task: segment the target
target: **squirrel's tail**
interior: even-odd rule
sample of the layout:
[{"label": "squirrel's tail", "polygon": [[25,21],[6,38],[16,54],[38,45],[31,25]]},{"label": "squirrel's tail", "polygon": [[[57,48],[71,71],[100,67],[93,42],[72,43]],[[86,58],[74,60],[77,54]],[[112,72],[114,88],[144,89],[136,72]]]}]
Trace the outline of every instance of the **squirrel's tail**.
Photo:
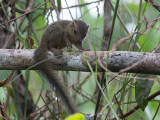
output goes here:
[{"label": "squirrel's tail", "polygon": [[53,88],[53,85],[56,89],[56,90],[62,99],[62,100],[67,106],[67,107],[71,113],[75,113],[76,112],[74,104],[72,99],[71,98],[67,89],[64,85],[61,80],[57,78],[57,75],[55,75],[54,71],[51,71],[47,69],[48,70],[44,69],[40,69],[40,71],[47,80],[51,85]]},{"label": "squirrel's tail", "polygon": [[39,70],[49,83],[50,83],[51,87],[55,87],[57,92],[60,96],[62,100],[66,105],[67,108],[69,109],[70,113],[75,113],[76,111],[74,103],[72,99],[69,94],[68,90],[67,89],[65,85],[64,87],[64,83],[58,78],[53,69],[53,65],[50,60],[42,61],[47,58],[47,53],[44,53],[40,54],[41,52],[40,53],[38,48],[35,52],[34,57],[35,64],[36,63],[42,62],[39,64],[38,65]]}]

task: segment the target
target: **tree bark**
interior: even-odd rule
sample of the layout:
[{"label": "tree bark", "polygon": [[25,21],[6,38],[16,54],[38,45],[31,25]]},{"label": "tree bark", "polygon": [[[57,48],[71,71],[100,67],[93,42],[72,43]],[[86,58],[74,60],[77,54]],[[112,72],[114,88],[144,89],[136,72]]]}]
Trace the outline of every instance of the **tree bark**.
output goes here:
[{"label": "tree bark", "polygon": [[[137,73],[156,74],[156,75],[160,74],[160,53],[150,53],[138,52],[118,51],[111,52],[105,51],[97,51],[96,53],[98,64],[98,72],[101,72],[105,70],[106,62],[107,64],[107,69],[108,69],[113,72],[119,72],[121,71],[126,72]],[[94,70],[96,64],[95,53],[94,51],[86,51],[82,52],[67,52],[69,53],[64,52],[62,56],[55,57],[51,52],[48,52],[48,56],[50,60],[51,58],[54,66],[54,69],[58,70],[71,71],[90,71],[90,70],[87,63],[85,60],[86,57]],[[7,69],[14,70],[21,70],[32,69],[36,70],[37,68],[38,67],[33,67],[34,63],[33,57],[34,51],[35,50],[28,49],[24,50],[14,49],[0,49],[0,69],[3,70],[9,70]]]}]

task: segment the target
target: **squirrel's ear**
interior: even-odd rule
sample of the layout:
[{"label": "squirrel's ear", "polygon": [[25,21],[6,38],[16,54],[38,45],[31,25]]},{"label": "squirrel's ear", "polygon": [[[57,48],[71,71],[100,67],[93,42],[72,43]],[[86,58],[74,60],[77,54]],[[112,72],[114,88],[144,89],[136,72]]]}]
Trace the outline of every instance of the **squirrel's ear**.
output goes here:
[{"label": "squirrel's ear", "polygon": [[87,28],[89,28],[89,25],[87,25]]}]

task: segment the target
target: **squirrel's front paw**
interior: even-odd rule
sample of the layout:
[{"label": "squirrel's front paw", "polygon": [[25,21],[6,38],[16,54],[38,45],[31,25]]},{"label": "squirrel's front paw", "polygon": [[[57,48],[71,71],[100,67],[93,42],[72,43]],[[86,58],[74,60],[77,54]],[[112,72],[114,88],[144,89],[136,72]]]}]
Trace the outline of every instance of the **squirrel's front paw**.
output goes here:
[{"label": "squirrel's front paw", "polygon": [[58,49],[52,53],[56,54],[54,55],[57,56],[63,55],[63,51],[62,50],[58,50]]},{"label": "squirrel's front paw", "polygon": [[72,46],[67,46],[67,51],[70,52],[72,51]]},{"label": "squirrel's front paw", "polygon": [[58,56],[63,55],[63,51],[60,49],[52,48],[49,50],[53,52],[55,56]]}]

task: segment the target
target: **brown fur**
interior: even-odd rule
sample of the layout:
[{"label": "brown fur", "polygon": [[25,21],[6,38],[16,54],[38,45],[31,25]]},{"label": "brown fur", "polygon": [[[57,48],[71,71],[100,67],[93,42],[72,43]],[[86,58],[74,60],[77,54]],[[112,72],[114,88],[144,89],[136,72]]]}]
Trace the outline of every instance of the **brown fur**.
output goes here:
[{"label": "brown fur", "polygon": [[[48,50],[52,51],[55,55],[59,55],[63,53],[62,52],[61,49],[65,47],[66,47],[71,50],[73,44],[79,49],[83,50],[82,45],[82,41],[86,35],[86,34],[88,30],[88,25],[84,22],[80,20],[75,20],[72,22],[73,21],[62,20],[64,21],[60,21],[53,23],[47,27],[45,31],[42,36],[40,45],[39,46],[36,50],[34,54],[34,59],[35,63],[42,62],[40,61],[46,60],[45,62],[40,63],[38,66],[38,67],[40,71],[45,77],[52,87],[52,88],[55,87],[60,96],[67,106],[67,107],[71,113],[77,112],[73,101],[69,94],[69,93],[66,87],[63,83],[57,76],[54,72],[53,67],[53,66],[50,60],[47,60],[47,55]],[[76,22],[76,26],[75,24]]]}]

